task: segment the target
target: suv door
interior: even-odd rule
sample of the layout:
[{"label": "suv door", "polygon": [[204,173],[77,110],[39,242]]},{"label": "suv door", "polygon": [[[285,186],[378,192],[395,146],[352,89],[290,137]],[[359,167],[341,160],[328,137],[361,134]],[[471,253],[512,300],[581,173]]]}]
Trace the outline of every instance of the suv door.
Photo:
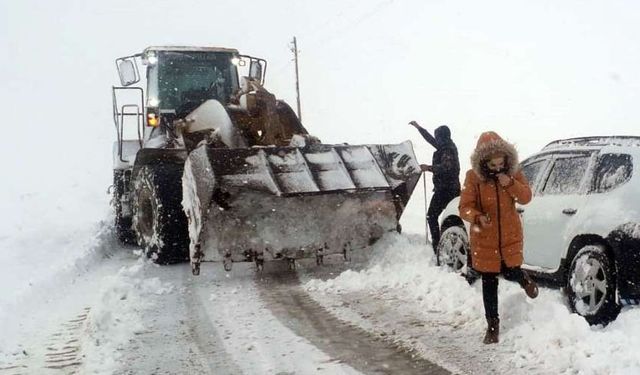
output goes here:
[{"label": "suv door", "polygon": [[527,251],[531,248],[527,246],[528,242],[527,237],[527,229],[525,225],[525,218],[528,213],[525,210],[535,202],[539,193],[539,186],[542,180],[541,176],[546,176],[552,160],[552,154],[546,154],[529,158],[521,163],[522,170],[528,182],[533,194],[533,198],[531,202],[525,206],[517,204],[517,210],[520,215],[521,222],[523,223],[524,247],[524,264],[531,264],[530,253]]},{"label": "suv door", "polygon": [[539,267],[547,271],[553,271],[558,268],[565,252],[565,233],[572,219],[584,204],[589,187],[590,177],[589,170],[594,161],[594,155],[590,152],[583,153],[559,153],[554,155],[549,166],[539,178],[535,195],[529,205],[523,206],[524,210],[523,220],[524,230],[524,245],[525,265]]}]

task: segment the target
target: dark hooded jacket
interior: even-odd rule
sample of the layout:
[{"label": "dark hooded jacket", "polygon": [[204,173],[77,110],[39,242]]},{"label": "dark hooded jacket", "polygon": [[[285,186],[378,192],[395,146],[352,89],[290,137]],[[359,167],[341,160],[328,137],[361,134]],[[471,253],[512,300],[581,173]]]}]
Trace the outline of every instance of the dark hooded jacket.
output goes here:
[{"label": "dark hooded jacket", "polygon": [[435,191],[451,191],[456,193],[460,191],[460,184],[459,179],[460,167],[457,148],[451,138],[451,134],[450,129],[444,125],[435,129],[433,137],[427,130],[420,127],[418,129],[423,138],[436,149],[432,157],[432,161],[433,183]]}]

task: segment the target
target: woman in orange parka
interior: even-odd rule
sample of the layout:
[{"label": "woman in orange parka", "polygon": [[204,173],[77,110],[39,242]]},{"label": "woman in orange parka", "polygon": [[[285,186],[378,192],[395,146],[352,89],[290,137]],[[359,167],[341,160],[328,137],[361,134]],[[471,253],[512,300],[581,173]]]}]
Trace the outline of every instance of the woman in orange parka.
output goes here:
[{"label": "woman in orange parka", "polygon": [[519,168],[518,156],[514,146],[504,140],[494,132],[486,132],[481,134],[471,158],[472,169],[467,172],[461,195],[459,207],[461,217],[471,223],[470,240],[472,265],[474,269],[482,274],[482,288],[485,313],[488,325],[484,340],[485,344],[495,343],[499,341],[498,290],[498,275],[503,274],[506,279],[516,281],[523,287],[530,298],[535,298],[538,293],[537,285],[520,267],[523,261],[523,236],[522,227],[515,203],[525,205],[532,199],[532,193],[525,176]]}]

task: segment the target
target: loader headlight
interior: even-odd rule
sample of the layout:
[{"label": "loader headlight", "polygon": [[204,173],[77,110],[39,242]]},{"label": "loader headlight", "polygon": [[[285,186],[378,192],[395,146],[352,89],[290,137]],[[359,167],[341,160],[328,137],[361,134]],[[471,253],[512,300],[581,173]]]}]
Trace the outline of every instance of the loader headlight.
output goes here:
[{"label": "loader headlight", "polygon": [[147,113],[147,125],[153,127],[157,127],[160,123],[160,116],[157,114],[152,112],[148,112],[150,113]]},{"label": "loader headlight", "polygon": [[151,52],[147,54],[147,60],[148,64],[153,65],[154,65],[158,62],[158,58],[156,54],[152,52]]},{"label": "loader headlight", "polygon": [[148,101],[148,106],[153,107],[158,107],[159,103],[159,100],[155,98],[150,98]]},{"label": "loader headlight", "polygon": [[238,66],[240,63],[240,58],[236,56],[234,56],[233,58],[232,56],[231,63],[234,65]]}]

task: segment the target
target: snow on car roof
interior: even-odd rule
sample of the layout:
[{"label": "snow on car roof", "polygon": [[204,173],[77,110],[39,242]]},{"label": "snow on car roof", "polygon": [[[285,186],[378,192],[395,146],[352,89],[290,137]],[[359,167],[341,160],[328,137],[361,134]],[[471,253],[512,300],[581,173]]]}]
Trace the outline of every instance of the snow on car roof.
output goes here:
[{"label": "snow on car roof", "polygon": [[541,151],[546,151],[573,148],[582,148],[591,149],[595,148],[600,149],[606,147],[640,147],[640,136],[591,136],[587,137],[579,137],[553,141],[545,146]]}]

